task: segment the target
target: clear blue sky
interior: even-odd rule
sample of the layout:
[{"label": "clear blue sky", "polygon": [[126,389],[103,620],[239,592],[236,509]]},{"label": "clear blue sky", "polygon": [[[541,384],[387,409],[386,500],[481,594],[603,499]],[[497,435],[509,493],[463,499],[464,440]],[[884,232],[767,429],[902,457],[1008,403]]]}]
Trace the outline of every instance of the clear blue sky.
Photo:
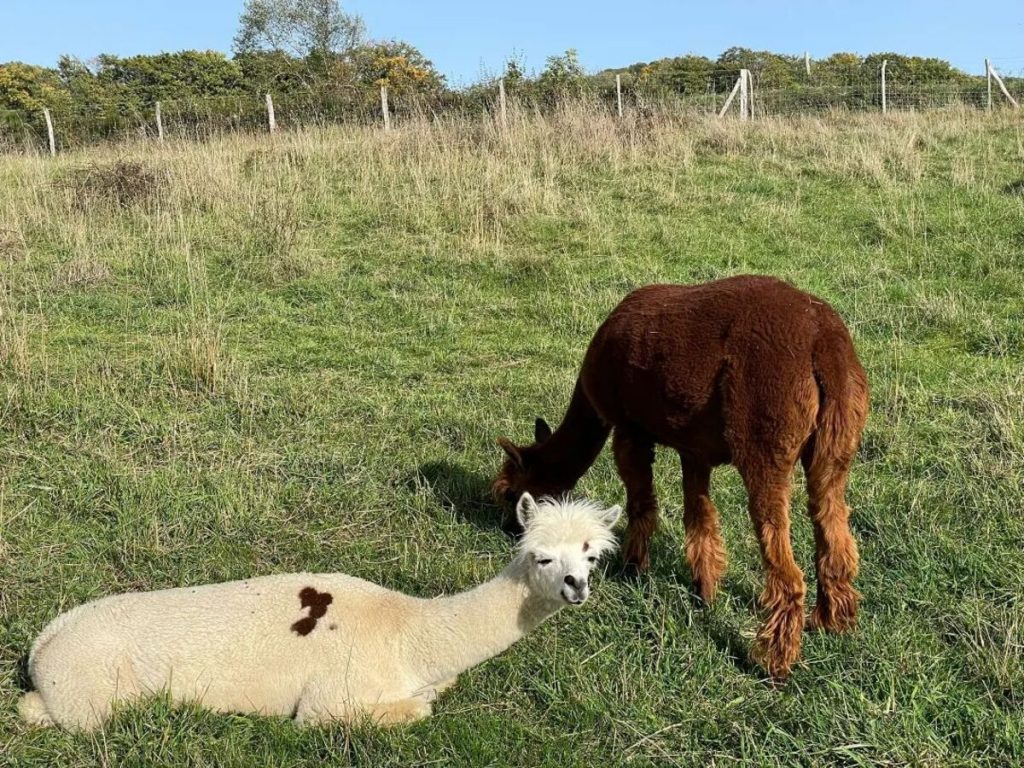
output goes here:
[{"label": "clear blue sky", "polygon": [[[530,70],[542,69],[546,57],[574,46],[589,71],[690,52],[714,57],[732,45],[792,53],[808,50],[814,58],[838,51],[860,52],[891,51],[944,58],[968,72],[981,73],[986,55],[1007,73],[1024,71],[1024,0],[957,1],[945,0],[741,0],[730,3],[636,0],[512,0],[504,3],[481,0],[348,0],[343,6],[363,16],[373,38],[401,38],[419,47],[454,84],[472,82],[483,70],[498,71],[509,54],[520,53]],[[230,50],[243,0],[0,0],[0,61],[18,60],[52,66],[63,52],[87,59],[104,52],[122,55],[189,49]]]}]

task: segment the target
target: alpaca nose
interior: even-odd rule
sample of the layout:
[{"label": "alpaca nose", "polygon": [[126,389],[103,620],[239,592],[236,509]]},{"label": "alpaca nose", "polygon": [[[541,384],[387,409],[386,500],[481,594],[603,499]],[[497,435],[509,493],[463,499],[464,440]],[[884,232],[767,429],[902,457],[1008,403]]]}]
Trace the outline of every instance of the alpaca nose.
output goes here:
[{"label": "alpaca nose", "polygon": [[586,584],[586,579],[580,580],[572,575],[566,575],[564,579],[565,584],[576,589],[582,589]]}]

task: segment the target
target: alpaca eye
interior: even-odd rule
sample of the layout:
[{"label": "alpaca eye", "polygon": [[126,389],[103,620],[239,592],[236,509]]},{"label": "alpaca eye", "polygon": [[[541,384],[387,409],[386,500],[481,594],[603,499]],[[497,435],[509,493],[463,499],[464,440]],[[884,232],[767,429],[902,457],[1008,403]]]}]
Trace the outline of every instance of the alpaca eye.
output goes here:
[{"label": "alpaca eye", "polygon": [[587,558],[588,562],[592,564],[597,562],[598,557],[594,556],[591,556]]},{"label": "alpaca eye", "polygon": [[544,558],[546,559],[541,559],[537,560],[537,564],[541,566],[545,566],[550,564],[554,561],[553,560],[549,558]]}]

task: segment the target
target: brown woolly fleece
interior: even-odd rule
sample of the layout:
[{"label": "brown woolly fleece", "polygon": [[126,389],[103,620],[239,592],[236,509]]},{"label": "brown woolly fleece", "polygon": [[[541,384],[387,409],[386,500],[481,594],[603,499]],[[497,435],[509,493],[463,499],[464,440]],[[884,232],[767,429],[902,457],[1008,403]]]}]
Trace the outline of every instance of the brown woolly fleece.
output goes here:
[{"label": "brown woolly fleece", "polygon": [[525,492],[556,495],[570,490],[593,463],[612,429],[616,464],[627,491],[626,561],[643,570],[649,565],[648,544],[658,516],[652,469],[656,443],[677,450],[682,463],[686,552],[696,592],[707,602],[713,599],[727,563],[716,510],[709,495],[711,468],[725,463],[736,466],[744,481],[767,575],[761,602],[767,614],[754,650],[755,657],[773,677],[786,678],[799,655],[804,619],[804,579],[791,550],[789,506],[793,466],[801,460],[805,473],[816,544],[817,600],[810,625],[840,632],[854,625],[859,597],[852,585],[858,566],[857,548],[849,527],[844,488],[868,413],[868,382],[843,321],[827,303],[772,277],[739,276],[699,285],[650,285],[630,293],[600,326],[587,351],[569,407],[559,428],[553,434],[543,419],[537,419],[534,444],[519,447],[503,438],[498,441],[509,456],[493,486],[497,496],[510,500]]}]

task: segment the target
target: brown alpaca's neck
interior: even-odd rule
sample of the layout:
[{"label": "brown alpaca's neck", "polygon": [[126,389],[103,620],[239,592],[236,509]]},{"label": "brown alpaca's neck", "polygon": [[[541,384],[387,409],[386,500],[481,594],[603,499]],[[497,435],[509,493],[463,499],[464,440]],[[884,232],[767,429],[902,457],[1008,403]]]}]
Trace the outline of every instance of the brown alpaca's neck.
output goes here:
[{"label": "brown alpaca's neck", "polygon": [[536,459],[539,465],[545,466],[549,475],[563,486],[562,491],[570,491],[594,462],[602,449],[610,430],[602,421],[583,392],[581,384],[577,381],[569,406],[561,423],[548,440],[537,447]]}]

